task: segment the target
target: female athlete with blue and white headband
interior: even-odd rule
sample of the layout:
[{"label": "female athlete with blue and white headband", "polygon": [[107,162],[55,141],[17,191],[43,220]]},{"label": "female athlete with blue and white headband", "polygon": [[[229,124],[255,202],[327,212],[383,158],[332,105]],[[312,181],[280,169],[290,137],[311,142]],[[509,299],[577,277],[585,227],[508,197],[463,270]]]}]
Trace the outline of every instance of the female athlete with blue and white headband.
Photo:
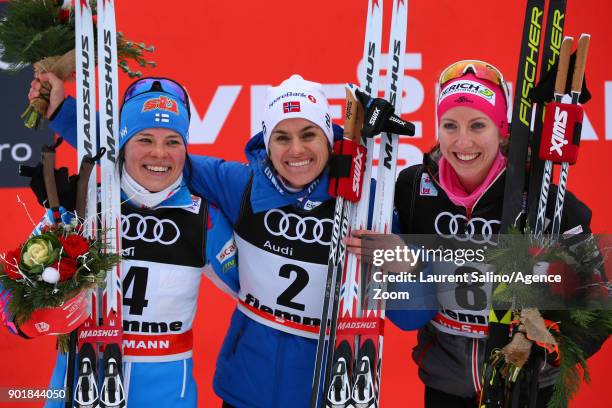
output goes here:
[{"label": "female athlete with blue and white headband", "polygon": [[[193,193],[188,186],[190,167],[187,149],[190,112],[187,94],[177,82],[164,78],[147,78],[135,82],[126,90],[121,110],[119,152],[118,162],[121,167],[122,222],[123,350],[123,381],[127,404],[131,407],[197,407],[197,387],[193,374],[192,348],[194,340],[192,325],[197,305],[200,279],[207,265],[211,266],[219,277],[227,281],[227,285],[217,282],[224,287],[237,286],[236,263],[232,227],[217,208]],[[51,127],[74,144],[76,140],[75,100],[71,98],[63,99],[63,82],[50,74],[42,74],[52,85],[52,97],[48,113]],[[58,334],[69,332],[77,327],[82,319],[67,325],[68,311],[58,308],[36,316],[39,321],[48,321],[51,316],[57,323],[49,332]],[[50,386],[53,390],[64,388],[67,355],[59,353]],[[36,331],[38,321],[29,321],[18,328],[9,316],[7,323],[13,331],[29,338],[47,334]],[[30,92],[31,98],[37,95],[41,84],[35,79]],[[65,405],[56,400],[45,405],[51,407]]]}]

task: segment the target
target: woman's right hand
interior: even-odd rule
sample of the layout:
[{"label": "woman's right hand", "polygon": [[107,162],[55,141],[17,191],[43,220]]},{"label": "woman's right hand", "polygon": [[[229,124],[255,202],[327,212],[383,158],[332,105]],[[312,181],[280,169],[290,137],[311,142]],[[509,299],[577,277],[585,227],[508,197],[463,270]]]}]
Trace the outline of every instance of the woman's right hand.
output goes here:
[{"label": "woman's right hand", "polygon": [[[28,98],[30,102],[35,99],[40,97],[48,92],[49,104],[45,116],[47,119],[51,117],[63,101],[65,96],[64,84],[62,80],[58,78],[55,74],[48,72],[46,73],[39,73],[35,74],[35,79],[31,82],[31,86],[28,94]],[[46,88],[50,85],[50,90]]]}]

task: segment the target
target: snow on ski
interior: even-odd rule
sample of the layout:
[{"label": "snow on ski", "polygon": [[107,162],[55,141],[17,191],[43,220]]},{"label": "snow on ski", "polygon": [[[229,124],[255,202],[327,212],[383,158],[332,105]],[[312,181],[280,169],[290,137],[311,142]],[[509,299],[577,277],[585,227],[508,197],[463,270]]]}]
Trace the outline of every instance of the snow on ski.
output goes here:
[{"label": "snow on ski", "polygon": [[[119,124],[118,67],[114,0],[97,1],[98,45],[98,76],[99,80],[100,144],[107,150],[101,161],[101,210],[102,226],[108,251],[119,254],[121,250],[121,221],[119,169],[117,165],[119,134],[118,128]],[[109,328],[111,335],[104,347],[102,367],[102,383],[100,387],[100,407],[125,407],[125,393],[123,388],[121,335],[122,331],[122,310],[121,271],[119,262],[108,274],[102,297],[102,317],[103,325]]]}]

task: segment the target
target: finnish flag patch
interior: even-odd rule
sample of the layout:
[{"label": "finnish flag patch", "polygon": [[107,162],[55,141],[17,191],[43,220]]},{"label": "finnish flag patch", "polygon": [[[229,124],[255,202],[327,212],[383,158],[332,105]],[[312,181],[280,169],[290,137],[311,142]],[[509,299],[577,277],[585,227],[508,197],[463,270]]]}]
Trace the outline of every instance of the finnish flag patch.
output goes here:
[{"label": "finnish flag patch", "polygon": [[438,192],[430,177],[428,173],[423,173],[421,177],[420,186],[420,195],[423,196],[438,196]]},{"label": "finnish flag patch", "polygon": [[163,113],[156,113],[155,116],[155,122],[168,123],[169,123],[169,114]]}]

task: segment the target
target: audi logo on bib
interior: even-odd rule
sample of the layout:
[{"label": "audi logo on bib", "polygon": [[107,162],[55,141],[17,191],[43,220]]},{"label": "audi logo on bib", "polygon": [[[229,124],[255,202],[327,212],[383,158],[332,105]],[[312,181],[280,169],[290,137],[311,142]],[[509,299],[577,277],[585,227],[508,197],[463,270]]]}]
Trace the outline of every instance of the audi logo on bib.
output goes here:
[{"label": "audi logo on bib", "polygon": [[[318,219],[312,216],[302,217],[296,214],[290,213],[286,213],[279,209],[271,209],[266,214],[264,218],[264,223],[265,227],[269,233],[275,236],[283,237],[289,240],[299,240],[305,243],[316,243],[327,246],[331,244],[331,231],[333,224],[332,219]],[[328,240],[323,238],[328,237]]]},{"label": "audi logo on bib", "polygon": [[478,217],[471,218],[469,222],[466,216],[459,214],[453,214],[449,212],[442,212],[435,218],[435,229],[437,234],[445,238],[452,238],[463,242],[467,241],[479,244],[485,244],[498,245],[492,239],[497,232],[497,227],[494,232],[494,225],[500,226],[500,220],[488,220]]},{"label": "audi logo on bib", "polygon": [[153,216],[144,216],[134,213],[126,216],[122,216],[122,238],[133,241],[140,240],[150,243],[158,243],[164,245],[171,245],[175,243],[180,236],[180,231],[176,223],[168,219],[159,219]]}]

